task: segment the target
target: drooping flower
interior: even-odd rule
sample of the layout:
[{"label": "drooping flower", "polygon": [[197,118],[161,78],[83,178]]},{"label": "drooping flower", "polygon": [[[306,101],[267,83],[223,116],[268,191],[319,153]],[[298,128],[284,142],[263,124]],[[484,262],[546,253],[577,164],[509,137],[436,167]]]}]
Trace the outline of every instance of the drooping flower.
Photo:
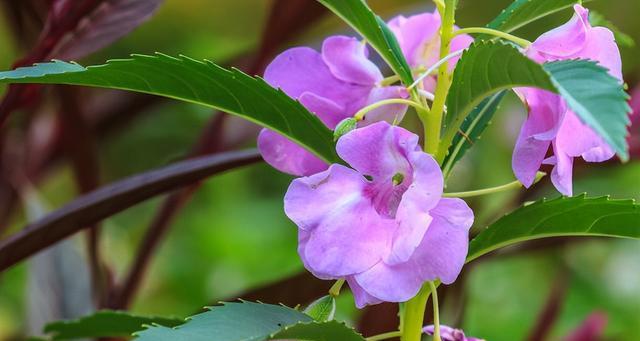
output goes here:
[{"label": "drooping flower", "polygon": [[[403,87],[395,86],[379,86],[384,77],[377,66],[368,59],[368,50],[365,44],[354,38],[343,36],[331,36],[324,41],[321,53],[307,47],[292,48],[277,56],[265,71],[265,80],[272,86],[281,88],[287,95],[298,100],[308,109],[319,117],[326,126],[332,129],[343,119],[353,116],[357,111],[370,104],[386,99],[408,97],[407,91]],[[296,144],[275,132],[263,129],[258,139],[258,146],[265,160],[274,167],[283,172],[299,176],[307,176],[327,169],[328,165],[317,157]],[[375,121],[400,119],[406,110],[406,106],[398,105],[389,105],[368,113],[364,124]]]},{"label": "drooping flower", "polygon": [[[519,95],[526,103],[529,108],[529,115],[522,127],[513,154],[513,170],[518,179],[528,187],[533,184],[537,172],[543,163],[553,165],[552,180],[556,188],[565,195],[572,195],[572,171],[574,158],[581,157],[588,162],[602,162],[612,158],[615,154],[611,147],[590,128],[580,121],[576,114],[569,109],[561,96],[539,89],[524,88],[518,90]],[[609,70],[610,74],[622,81],[621,57],[612,32],[604,27],[592,27],[588,20],[588,10],[576,4],[574,17],[566,24],[542,35],[531,46],[527,51],[527,55],[538,63],[553,61],[575,59],[588,59],[596,61]],[[553,150],[553,157],[545,158],[550,146]]]},{"label": "drooping flower", "polygon": [[607,314],[597,311],[592,313],[585,319],[583,323],[568,336],[563,340],[568,341],[596,341],[603,340],[603,335],[608,322]]},{"label": "drooping flower", "polygon": [[[442,341],[485,341],[477,338],[470,337],[466,337],[464,331],[457,329],[452,328],[444,325],[440,325],[440,335]],[[423,329],[424,333],[428,335],[434,335],[435,327],[436,326],[430,325]]]},{"label": "drooping flower", "polygon": [[311,176],[294,180],[285,195],[285,213],[299,228],[299,253],[306,268],[321,279],[345,278],[353,291],[358,307],[383,302],[404,302],[415,296],[424,282],[438,279],[447,284],[454,282],[464,263],[468,247],[468,231],[474,221],[473,213],[462,199],[443,198],[443,176],[437,162],[429,155],[420,150],[417,136],[402,128],[381,122],[345,134],[337,143],[337,152],[352,168],[334,164],[327,170]]},{"label": "drooping flower", "polygon": [[[398,16],[391,20],[388,25],[391,30],[396,36],[402,51],[409,64],[412,69],[427,69],[432,66],[440,60],[440,51],[441,45],[440,30],[442,22],[440,15],[436,10],[433,13],[429,12],[408,17]],[[452,40],[451,47],[451,52],[455,52],[468,48],[473,42],[473,38],[468,35],[458,35]],[[436,77],[430,77],[424,80],[425,90],[432,91],[435,89]],[[450,59],[449,64],[450,69],[453,70],[460,57]]]}]

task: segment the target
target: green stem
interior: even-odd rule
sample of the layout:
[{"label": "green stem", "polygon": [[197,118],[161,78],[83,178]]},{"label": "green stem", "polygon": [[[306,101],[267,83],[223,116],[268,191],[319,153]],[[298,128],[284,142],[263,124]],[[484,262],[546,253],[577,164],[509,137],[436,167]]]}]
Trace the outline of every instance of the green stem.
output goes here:
[{"label": "green stem", "polygon": [[416,297],[405,303],[401,318],[401,341],[420,341],[421,339],[424,320],[424,316],[426,308],[426,304],[431,293],[430,287],[426,284],[421,290]]},{"label": "green stem", "polygon": [[381,334],[366,338],[366,341],[378,341],[385,340],[401,336],[401,332],[399,331],[392,331],[394,332],[390,332],[382,334]]},{"label": "green stem", "polygon": [[524,48],[528,48],[532,43],[527,40],[508,33],[493,29],[481,27],[472,27],[470,28],[466,28],[458,30],[454,32],[454,36],[466,34],[486,34],[505,39],[513,42],[519,45]]},{"label": "green stem", "polygon": [[[448,63],[442,63],[438,70],[438,79],[435,94],[435,99],[432,106],[430,114],[428,117],[425,140],[425,151],[430,154],[437,155],[440,145],[441,132],[443,117],[444,117],[446,100],[451,84],[451,75],[448,68]],[[441,40],[440,59],[446,58],[450,53],[452,40],[454,36],[455,10],[457,0],[444,0],[445,4],[441,30]]]},{"label": "green stem", "polygon": [[439,306],[437,291],[437,290],[436,286],[434,282],[429,282],[429,286],[431,291],[432,297],[433,306],[434,322],[434,331],[433,340],[436,341],[441,341],[440,330]]},{"label": "green stem", "polygon": [[337,280],[331,288],[330,287],[329,294],[333,297],[338,297],[340,294],[341,289],[345,282],[345,280],[344,279],[341,279]]},{"label": "green stem", "polygon": [[[517,180],[510,183],[503,185],[484,189],[472,191],[452,193],[444,193],[442,197],[453,198],[465,198],[481,196],[491,194],[502,192],[510,190],[522,188],[523,184]],[[534,183],[538,182],[547,174],[543,172],[538,172],[535,179]]]},{"label": "green stem", "polygon": [[363,120],[366,114],[371,111],[379,108],[383,106],[395,104],[400,104],[412,106],[418,109],[423,109],[422,105],[412,100],[404,99],[386,99],[388,100],[383,100],[372,104],[358,111],[354,116],[355,119],[359,121]]}]

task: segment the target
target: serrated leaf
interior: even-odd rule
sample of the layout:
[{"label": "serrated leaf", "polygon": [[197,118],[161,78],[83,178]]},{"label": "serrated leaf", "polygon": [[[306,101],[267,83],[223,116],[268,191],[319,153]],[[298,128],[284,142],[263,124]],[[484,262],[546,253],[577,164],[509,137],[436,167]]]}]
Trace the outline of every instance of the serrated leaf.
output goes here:
[{"label": "serrated leaf", "polygon": [[288,327],[281,331],[272,335],[268,340],[286,340],[315,341],[365,341],[364,337],[351,328],[340,322],[334,321],[328,322],[321,322],[301,323]]},{"label": "serrated leaf", "polygon": [[547,16],[571,7],[582,2],[581,0],[516,0],[497,17],[493,21],[487,25],[490,28],[499,30],[505,32],[512,32],[528,24]]},{"label": "serrated leaf", "polygon": [[156,317],[148,317],[135,315],[120,311],[111,311],[105,310],[76,320],[60,321],[47,324],[44,330],[45,333],[50,334],[53,340],[73,340],[83,338],[98,338],[107,337],[111,338],[122,337],[129,337],[136,332],[144,329],[144,325],[155,324],[172,327],[182,324],[185,320],[179,319]]},{"label": "serrated leaf", "polygon": [[317,0],[336,14],[363,36],[371,46],[373,46],[387,63],[400,78],[402,82],[408,85],[413,83],[413,77],[409,66],[402,52],[396,37],[383,20],[372,12],[364,0]]},{"label": "serrated leaf", "polygon": [[162,96],[203,105],[234,114],[278,132],[296,142],[330,163],[340,162],[333,143],[333,133],[314,115],[296,101],[290,98],[281,91],[273,88],[261,79],[249,76],[236,69],[227,70],[209,61],[201,62],[185,57],[174,57],[158,54],[154,56],[135,55],[130,59],[113,60],[103,65],[84,67],[75,63],[56,61],[0,73],[0,83],[33,83],[77,85],[127,90]]},{"label": "serrated leaf", "polygon": [[321,322],[332,321],[335,315],[336,307],[336,302],[335,297],[329,295],[320,298],[311,303],[307,308],[303,312],[311,317],[316,321]]},{"label": "serrated leaf", "polygon": [[257,341],[267,340],[270,336],[282,330],[286,327],[293,326],[301,322],[308,323],[313,321],[311,317],[293,309],[282,306],[247,302],[240,303],[226,303],[221,306],[213,307],[208,311],[189,318],[185,324],[174,328],[169,328],[161,326],[152,326],[138,333],[136,340],[141,341]]},{"label": "serrated leaf", "polygon": [[499,42],[480,42],[473,45],[464,53],[457,66],[450,92],[447,99],[448,113],[445,124],[446,128],[445,143],[452,143],[467,115],[487,97],[504,90],[520,87],[534,87],[560,94],[580,119],[604,139],[624,161],[628,159],[628,149],[626,138],[630,108],[627,102],[628,96],[625,92],[622,84],[594,61],[580,60],[559,61],[540,65],[529,59],[513,46]]},{"label": "serrated leaf", "polygon": [[477,106],[473,110],[464,120],[460,129],[462,133],[456,135],[451,146],[449,147],[449,151],[443,163],[443,172],[445,176],[449,175],[455,164],[465,155],[467,150],[476,142],[480,139],[481,135],[490,123],[494,115],[499,108],[500,104],[506,93],[504,90],[484,100]]},{"label": "serrated leaf", "polygon": [[530,240],[553,237],[570,236],[596,236],[640,239],[640,206],[632,200],[612,200],[607,197],[588,198],[584,195],[570,198],[560,198],[548,201],[544,200],[522,207],[507,215],[495,222],[471,241],[467,261],[468,262],[495,250],[508,246]]}]

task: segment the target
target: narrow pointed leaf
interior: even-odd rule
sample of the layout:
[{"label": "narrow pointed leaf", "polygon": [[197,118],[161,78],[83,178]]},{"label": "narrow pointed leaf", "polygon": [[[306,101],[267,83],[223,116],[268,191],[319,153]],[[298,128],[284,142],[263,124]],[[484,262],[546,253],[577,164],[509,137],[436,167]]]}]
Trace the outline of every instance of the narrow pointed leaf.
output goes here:
[{"label": "narrow pointed leaf", "polygon": [[543,200],[520,208],[498,220],[487,228],[471,241],[467,262],[498,249],[530,240],[553,237],[570,236],[596,236],[640,239],[640,206],[632,200],[612,200],[607,197],[595,198],[588,198],[584,195],[570,198],[560,198],[552,200]]},{"label": "narrow pointed leaf", "polygon": [[369,44],[375,48],[382,57],[405,84],[409,84],[413,83],[413,77],[409,66],[401,50],[398,42],[395,36],[384,21],[379,17],[373,13],[364,0],[317,0],[340,17],[366,39]]},{"label": "narrow pointed leaf", "polygon": [[78,85],[127,90],[162,96],[206,106],[234,114],[278,132],[296,142],[331,164],[339,161],[334,149],[333,134],[316,116],[312,114],[299,103],[286,95],[281,91],[273,88],[261,79],[249,76],[236,69],[227,70],[208,61],[202,62],[185,57],[175,58],[159,54],[154,56],[136,55],[130,59],[114,60],[103,65],[86,67],[73,63],[58,61],[51,62],[0,73],[0,83],[34,83]]},{"label": "narrow pointed leaf", "polygon": [[53,340],[74,340],[84,338],[108,338],[129,337],[134,333],[143,330],[145,325],[156,324],[168,327],[174,327],[185,322],[183,319],[155,317],[150,317],[134,315],[126,312],[105,310],[97,312],[91,315],[74,320],[62,321],[54,322],[47,325],[44,331],[51,336]]},{"label": "narrow pointed leaf", "polygon": [[240,303],[226,303],[220,306],[209,308],[209,311],[191,317],[183,325],[173,328],[155,325],[138,333],[136,340],[141,341],[242,341],[261,341],[268,340],[270,336],[286,328],[302,322],[307,323],[313,322],[312,318],[298,311],[283,306],[263,304],[248,302]]},{"label": "narrow pointed leaf", "polygon": [[329,322],[319,322],[301,323],[285,328],[281,331],[272,335],[269,339],[272,340],[294,340],[317,341],[365,341],[364,337],[358,333],[352,328],[348,327],[343,323],[335,321],[331,321]]},{"label": "narrow pointed leaf", "polygon": [[487,97],[504,90],[520,87],[534,87],[560,94],[579,118],[605,140],[623,160],[628,160],[628,147],[626,139],[630,108],[627,102],[629,96],[625,92],[622,84],[594,61],[580,60],[559,61],[541,65],[530,60],[513,46],[499,42],[481,42],[475,44],[466,51],[458,63],[449,95],[447,99],[448,113],[445,124],[447,129],[444,141],[450,144],[470,112]]},{"label": "narrow pointed leaf", "polygon": [[488,27],[506,32],[512,32],[528,24],[547,16],[571,7],[576,4],[581,3],[581,0],[516,0],[488,25]]}]

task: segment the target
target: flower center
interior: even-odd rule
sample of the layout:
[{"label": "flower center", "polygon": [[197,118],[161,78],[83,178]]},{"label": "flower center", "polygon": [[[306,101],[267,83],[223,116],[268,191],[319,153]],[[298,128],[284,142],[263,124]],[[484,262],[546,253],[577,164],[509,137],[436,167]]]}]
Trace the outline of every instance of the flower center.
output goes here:
[{"label": "flower center", "polygon": [[399,205],[402,199],[402,197],[408,188],[411,182],[407,175],[399,172],[392,177],[385,180],[374,179],[367,189],[367,195],[371,200],[374,207],[378,213],[385,218],[394,219]]}]

